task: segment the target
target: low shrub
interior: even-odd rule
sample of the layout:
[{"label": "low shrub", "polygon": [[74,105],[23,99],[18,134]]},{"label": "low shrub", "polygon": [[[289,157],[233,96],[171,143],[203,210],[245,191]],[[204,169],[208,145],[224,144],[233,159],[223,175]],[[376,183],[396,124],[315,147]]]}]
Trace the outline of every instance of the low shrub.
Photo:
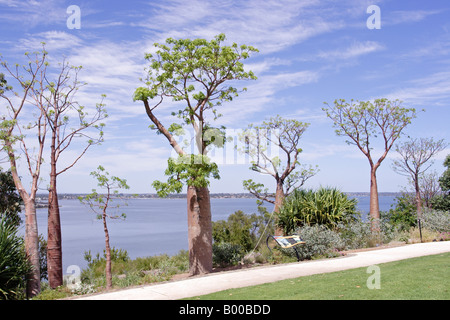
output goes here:
[{"label": "low shrub", "polygon": [[[316,225],[312,226],[304,226],[297,230],[296,234],[298,234],[305,243],[296,247],[301,260],[318,258],[333,257],[340,254],[338,253],[345,248],[345,242],[341,238],[338,232],[329,229],[323,225]],[[295,255],[294,250],[285,250],[288,252]]]},{"label": "low shrub", "polygon": [[[181,250],[177,255],[171,256],[166,254],[147,257],[141,257],[134,259],[130,259],[126,250],[112,248],[111,253],[113,282],[113,286],[120,287],[125,287],[131,285],[139,285],[153,282],[169,280],[174,274],[186,272],[189,268],[189,259],[187,250]],[[101,287],[105,286],[106,282],[104,274],[106,260],[104,251],[102,257],[97,253],[95,258],[92,258],[92,254],[89,251],[85,253],[85,259],[88,263],[88,267],[82,271],[81,278],[83,284],[87,285],[91,284],[95,287]]]},{"label": "low shrub", "polygon": [[397,229],[398,231],[407,230],[416,225],[417,221],[417,210],[415,196],[409,193],[402,193],[402,195],[395,198],[395,203],[391,205],[391,209],[386,212],[380,212],[381,217],[383,221],[387,221]]},{"label": "low shrub", "polygon": [[236,265],[240,262],[244,255],[244,252],[242,246],[238,244],[229,243],[225,242],[218,243],[213,243],[213,265],[217,267],[224,267],[232,265]]},{"label": "low shrub", "polygon": [[320,188],[316,191],[310,190],[296,190],[287,197],[285,199],[278,215],[278,225],[283,229],[285,234],[291,234],[297,228],[302,226],[323,225],[329,228],[334,228],[338,223],[351,221],[356,218],[359,214],[356,207],[357,203],[356,199],[351,199],[344,193],[335,188]]},{"label": "low shrub", "polygon": [[434,231],[441,232],[450,232],[450,211],[442,211],[434,210],[426,208],[424,209],[422,214],[423,220],[423,227]]}]

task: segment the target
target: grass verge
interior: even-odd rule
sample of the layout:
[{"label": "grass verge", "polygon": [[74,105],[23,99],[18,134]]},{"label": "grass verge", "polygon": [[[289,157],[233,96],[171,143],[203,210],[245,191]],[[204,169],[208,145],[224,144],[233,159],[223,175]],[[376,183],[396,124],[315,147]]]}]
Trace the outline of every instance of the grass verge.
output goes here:
[{"label": "grass verge", "polygon": [[256,286],[227,290],[202,296],[190,298],[190,300],[313,300],[425,300],[450,300],[450,253],[434,255],[404,260],[389,263],[379,264],[379,279],[380,289],[369,289],[367,283],[374,279],[376,273],[372,272],[368,273],[368,268],[360,268],[337,272],[302,277],[271,283]]}]

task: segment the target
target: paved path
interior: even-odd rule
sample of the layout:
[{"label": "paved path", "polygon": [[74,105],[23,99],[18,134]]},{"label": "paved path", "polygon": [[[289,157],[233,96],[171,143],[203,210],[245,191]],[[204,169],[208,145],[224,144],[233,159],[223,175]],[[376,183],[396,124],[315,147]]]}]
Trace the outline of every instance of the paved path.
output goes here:
[{"label": "paved path", "polygon": [[421,256],[432,255],[446,252],[450,252],[450,241],[406,245],[398,247],[366,251],[348,254],[347,256],[340,258],[318,260],[295,263],[257,267],[241,270],[209,274],[205,276],[193,277],[183,280],[143,286],[80,297],[77,299],[92,300],[170,300],[196,296],[233,288],[243,287],[255,285],[303,276],[363,267]]}]

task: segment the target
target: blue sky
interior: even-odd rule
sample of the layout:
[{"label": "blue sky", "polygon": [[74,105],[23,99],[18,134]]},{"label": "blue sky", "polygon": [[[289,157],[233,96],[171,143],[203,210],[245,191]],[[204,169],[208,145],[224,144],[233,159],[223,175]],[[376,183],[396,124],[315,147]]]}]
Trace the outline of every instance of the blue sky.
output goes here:
[{"label": "blue sky", "polygon": [[[155,1],[32,1],[0,0],[0,54],[10,63],[21,62],[25,51],[38,50],[40,41],[45,41],[51,64],[56,66],[64,56],[72,65],[82,65],[81,79],[89,84],[78,94],[78,99],[87,106],[100,102],[100,94],[106,94],[106,107],[110,116],[106,122],[105,141],[101,146],[92,147],[79,163],[59,178],[59,192],[89,192],[96,184],[88,174],[101,163],[111,174],[127,179],[132,192],[152,193],[151,181],[163,178],[166,161],[172,151],[166,140],[149,129],[150,122],[141,103],[131,101],[134,90],[141,85],[139,78],[144,76],[144,54],[153,50],[153,42],[163,43],[166,38],[211,38],[220,33],[225,33],[229,42],[252,45],[260,50],[245,62],[247,70],[253,70],[259,80],[243,83],[248,90],[232,102],[222,105],[220,123],[231,129],[245,129],[249,123],[258,123],[275,114],[311,123],[301,140],[301,163],[317,165],[321,171],[307,182],[306,187],[335,186],[344,191],[369,191],[369,163],[355,146],[347,145],[344,138],[336,136],[331,122],[322,111],[323,102],[331,103],[336,99],[370,100],[383,97],[402,100],[405,106],[425,109],[404,132],[412,137],[432,137],[450,142],[449,120],[450,76],[450,6],[446,0],[416,1],[369,0],[331,1],[310,0],[244,1],[185,1],[177,0]],[[274,182],[271,178],[251,172],[248,164],[231,163],[220,164],[221,180],[211,182],[211,192],[242,192],[242,180],[251,178],[263,182],[273,190]],[[397,191],[406,186],[406,179],[391,170],[391,161],[397,154],[393,149],[378,171],[378,191]],[[366,11],[371,4],[380,7],[381,29],[368,29],[367,22],[371,15]],[[77,5],[81,11],[80,29],[69,29],[67,7]],[[435,156],[434,170],[441,174],[444,169],[442,163],[450,148]],[[170,119],[169,109],[174,105],[169,105],[158,114],[167,124]],[[41,188],[45,191],[48,168],[43,168]],[[78,151],[67,152],[67,162]]]}]

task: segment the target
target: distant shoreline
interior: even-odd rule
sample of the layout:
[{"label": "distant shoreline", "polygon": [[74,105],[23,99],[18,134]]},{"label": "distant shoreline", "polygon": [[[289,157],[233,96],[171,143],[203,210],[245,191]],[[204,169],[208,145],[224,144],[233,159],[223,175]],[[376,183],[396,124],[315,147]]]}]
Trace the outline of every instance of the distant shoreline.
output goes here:
[{"label": "distant shoreline", "polygon": [[[157,194],[153,193],[134,194],[124,193],[119,195],[125,198],[148,199],[181,199],[186,198],[186,193],[168,195],[166,198],[160,198]],[[216,199],[241,198],[245,198],[256,199],[256,197],[249,193],[211,193],[209,197]],[[86,194],[63,193],[58,195],[58,200],[76,199],[80,196],[85,196]],[[347,196],[354,197],[361,197],[368,196],[371,194],[368,192],[344,192]],[[35,199],[41,204],[48,199],[48,194],[38,194]],[[398,196],[402,194],[401,192],[379,192],[378,196]]]}]

